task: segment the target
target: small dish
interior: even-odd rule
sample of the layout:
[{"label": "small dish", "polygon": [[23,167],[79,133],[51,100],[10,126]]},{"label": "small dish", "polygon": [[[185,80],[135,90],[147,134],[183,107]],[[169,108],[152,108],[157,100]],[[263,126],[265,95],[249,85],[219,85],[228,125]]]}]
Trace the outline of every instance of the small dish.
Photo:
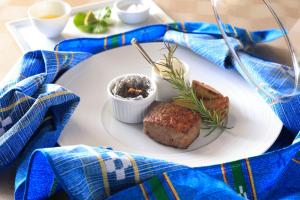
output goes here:
[{"label": "small dish", "polygon": [[[122,122],[129,123],[142,123],[143,119],[145,113],[148,108],[156,98],[156,94],[157,88],[155,83],[148,77],[144,75],[138,74],[126,74],[117,77],[110,81],[107,87],[107,92],[110,98],[112,103],[112,107],[113,115],[116,119]],[[122,96],[117,92],[119,91],[124,92],[124,94],[128,95],[131,88],[136,88],[137,85],[142,87],[146,94],[145,95],[139,94],[136,97]],[[128,86],[130,88],[127,90]]]},{"label": "small dish", "polygon": [[[157,87],[157,95],[156,100],[159,101],[168,101],[172,100],[173,97],[178,96],[178,91],[174,88],[173,88],[171,84],[163,78],[161,74],[159,74],[152,66],[152,80],[160,87]],[[176,69],[182,68],[184,71],[184,78],[185,80],[189,80],[190,76],[190,72],[189,67],[187,64],[180,60],[174,59],[175,63],[173,63]],[[161,62],[160,60],[158,63]]]},{"label": "small dish", "polygon": [[28,15],[33,25],[43,34],[47,37],[50,38],[54,38],[59,36],[65,27],[68,21],[71,11],[71,6],[65,2],[58,0],[46,0],[37,3],[31,6],[28,10]]},{"label": "small dish", "polygon": [[122,21],[126,24],[138,24],[143,22],[147,20],[149,16],[150,5],[148,1],[146,0],[118,0],[114,5],[114,9],[116,12],[121,21]]}]

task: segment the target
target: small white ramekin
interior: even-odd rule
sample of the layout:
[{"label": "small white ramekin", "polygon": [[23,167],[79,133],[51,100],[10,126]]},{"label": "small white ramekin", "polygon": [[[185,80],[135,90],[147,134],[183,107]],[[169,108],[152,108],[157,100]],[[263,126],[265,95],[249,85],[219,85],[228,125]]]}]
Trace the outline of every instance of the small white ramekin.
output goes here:
[{"label": "small white ramekin", "polygon": [[[149,16],[150,5],[148,0],[117,0],[114,5],[114,9],[116,12],[121,21],[127,24],[138,24],[143,22],[147,20]],[[143,9],[139,11],[133,12],[126,11],[126,8],[133,4],[142,4],[144,8]]]},{"label": "small white ramekin", "polygon": [[[154,68],[153,66],[152,68],[152,79],[158,87],[157,86],[157,91],[156,100],[159,101],[170,101],[174,98],[172,97],[178,96],[179,93],[178,92],[175,88],[159,74],[157,72]],[[184,62],[180,60],[180,61],[183,65],[184,71],[185,71],[184,75],[184,79],[187,81],[189,81],[190,75],[190,69],[188,65]]]},{"label": "small white ramekin", "polygon": [[[157,86],[156,85],[150,78],[144,75],[138,74],[126,74],[117,77],[110,81],[110,82],[107,87],[107,92],[112,104],[112,106],[113,116],[118,120],[122,122],[129,123],[141,123],[143,120],[145,113],[150,105],[155,101],[156,97]],[[151,90],[149,94],[146,98],[136,99],[128,99],[116,96],[112,94],[112,90],[116,82],[123,78],[130,76],[137,76],[146,77],[150,82],[150,86]]]},{"label": "small white ramekin", "polygon": [[[34,27],[35,27],[43,34],[47,37],[50,38],[54,38],[59,36],[65,27],[68,21],[71,11],[71,6],[65,2],[60,0],[45,0],[37,3],[31,6],[28,10],[28,15]],[[42,17],[51,15],[58,16],[58,17],[47,19],[45,19]]]}]

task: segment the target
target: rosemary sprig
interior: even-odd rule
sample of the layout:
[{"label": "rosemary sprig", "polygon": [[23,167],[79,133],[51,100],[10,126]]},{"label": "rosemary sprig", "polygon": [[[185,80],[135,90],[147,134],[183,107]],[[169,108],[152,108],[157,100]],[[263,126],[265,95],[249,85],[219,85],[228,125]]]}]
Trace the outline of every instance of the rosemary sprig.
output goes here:
[{"label": "rosemary sprig", "polygon": [[202,99],[198,99],[195,91],[189,82],[184,79],[184,72],[182,68],[178,70],[163,71],[167,74],[167,81],[172,84],[173,87],[178,90],[179,94],[179,95],[173,98],[174,102],[179,105],[190,109],[200,114],[202,121],[205,126],[205,127],[202,128],[211,129],[211,132],[217,128],[226,128],[225,124],[220,116],[220,112],[215,111],[211,111],[207,109]]},{"label": "rosemary sprig", "polygon": [[175,51],[176,51],[178,46],[177,44],[173,44],[165,42],[164,41],[165,48],[163,49],[167,49],[167,54],[162,55],[164,56],[165,63],[158,63],[158,64],[163,66],[171,70],[171,69],[175,69],[173,67],[173,59],[177,59],[174,56]]},{"label": "rosemary sprig", "polygon": [[222,111],[218,112],[214,110],[212,111],[207,109],[202,99],[197,98],[196,93],[194,89],[191,85],[190,82],[185,80],[184,75],[185,72],[182,68],[178,69],[174,69],[173,64],[173,60],[178,58],[173,56],[177,48],[177,44],[172,44],[164,42],[165,48],[163,48],[167,50],[167,54],[164,54],[164,63],[155,63],[163,66],[169,69],[162,71],[165,77],[164,79],[168,81],[179,93],[179,95],[173,98],[173,99],[176,104],[189,109],[200,114],[204,127],[201,127],[205,129],[210,129],[210,131],[207,135],[211,133],[217,128],[226,128],[224,121],[221,117]]},{"label": "rosemary sprig", "polygon": [[[153,62],[150,57],[140,45],[134,37],[131,42],[140,52],[151,65],[160,73],[164,73],[163,78],[171,84],[173,88],[178,90],[179,94],[178,96],[173,98],[174,102],[178,105],[185,107],[199,113],[203,123],[206,126],[201,128],[210,129],[210,132],[206,136],[213,132],[216,128],[229,128],[225,126],[224,118],[222,120],[221,114],[225,111],[217,111],[213,110],[213,111],[207,109],[202,99],[197,99],[196,92],[189,82],[184,79],[184,69],[180,68],[181,69],[174,69],[173,62],[174,64],[174,59],[178,59],[173,56],[178,46],[175,44],[164,42],[165,48],[163,49],[167,49],[167,54],[164,54],[164,62],[156,63]],[[160,71],[157,65],[164,66],[167,70]]]}]

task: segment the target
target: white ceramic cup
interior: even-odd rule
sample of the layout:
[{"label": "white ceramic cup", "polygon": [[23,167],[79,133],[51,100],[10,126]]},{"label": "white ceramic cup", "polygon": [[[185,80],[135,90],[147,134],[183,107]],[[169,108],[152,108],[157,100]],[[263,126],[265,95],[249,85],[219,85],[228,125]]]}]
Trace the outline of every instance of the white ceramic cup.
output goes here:
[{"label": "white ceramic cup", "polygon": [[[143,120],[145,114],[149,106],[155,101],[156,97],[157,86],[156,85],[150,78],[144,75],[138,74],[126,74],[117,77],[110,81],[110,82],[107,87],[107,92],[112,104],[112,106],[113,116],[118,120],[125,123],[141,123]],[[127,99],[116,96],[112,94],[112,90],[116,82],[125,77],[132,76],[137,76],[146,77],[150,82],[151,91],[146,98],[138,99]]]},{"label": "white ceramic cup", "polygon": [[[147,20],[149,16],[150,5],[148,0],[117,0],[114,5],[114,9],[116,12],[121,21],[122,21],[127,24],[136,24],[141,23]],[[127,8],[133,4],[139,4],[143,6],[143,8],[137,11],[127,11]]]},{"label": "white ceramic cup", "polygon": [[[54,38],[59,36],[65,27],[68,21],[71,11],[71,6],[65,2],[60,0],[45,0],[37,3],[31,6],[28,10],[28,15],[33,25],[43,34],[47,37],[50,38]],[[56,16],[52,18],[51,17],[47,18],[46,17],[48,16]]]},{"label": "white ceramic cup", "polygon": [[[178,91],[167,81],[154,69],[154,66],[152,69],[152,80],[156,83],[157,87],[157,95],[156,100],[159,101],[170,101],[174,98],[173,97],[178,96]],[[180,59],[180,63],[181,62],[185,73],[184,74],[184,79],[187,81],[189,81],[190,75],[190,70],[188,65],[182,61]]]}]

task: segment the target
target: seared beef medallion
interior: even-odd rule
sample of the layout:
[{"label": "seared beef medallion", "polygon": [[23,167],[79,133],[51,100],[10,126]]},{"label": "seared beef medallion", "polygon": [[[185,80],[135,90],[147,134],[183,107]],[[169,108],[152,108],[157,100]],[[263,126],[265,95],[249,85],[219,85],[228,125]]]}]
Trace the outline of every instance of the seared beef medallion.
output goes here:
[{"label": "seared beef medallion", "polygon": [[170,102],[155,102],[150,106],[149,110],[144,119],[144,132],[150,137],[154,140],[162,144],[173,147],[185,149],[199,136],[201,120],[199,114]]}]

